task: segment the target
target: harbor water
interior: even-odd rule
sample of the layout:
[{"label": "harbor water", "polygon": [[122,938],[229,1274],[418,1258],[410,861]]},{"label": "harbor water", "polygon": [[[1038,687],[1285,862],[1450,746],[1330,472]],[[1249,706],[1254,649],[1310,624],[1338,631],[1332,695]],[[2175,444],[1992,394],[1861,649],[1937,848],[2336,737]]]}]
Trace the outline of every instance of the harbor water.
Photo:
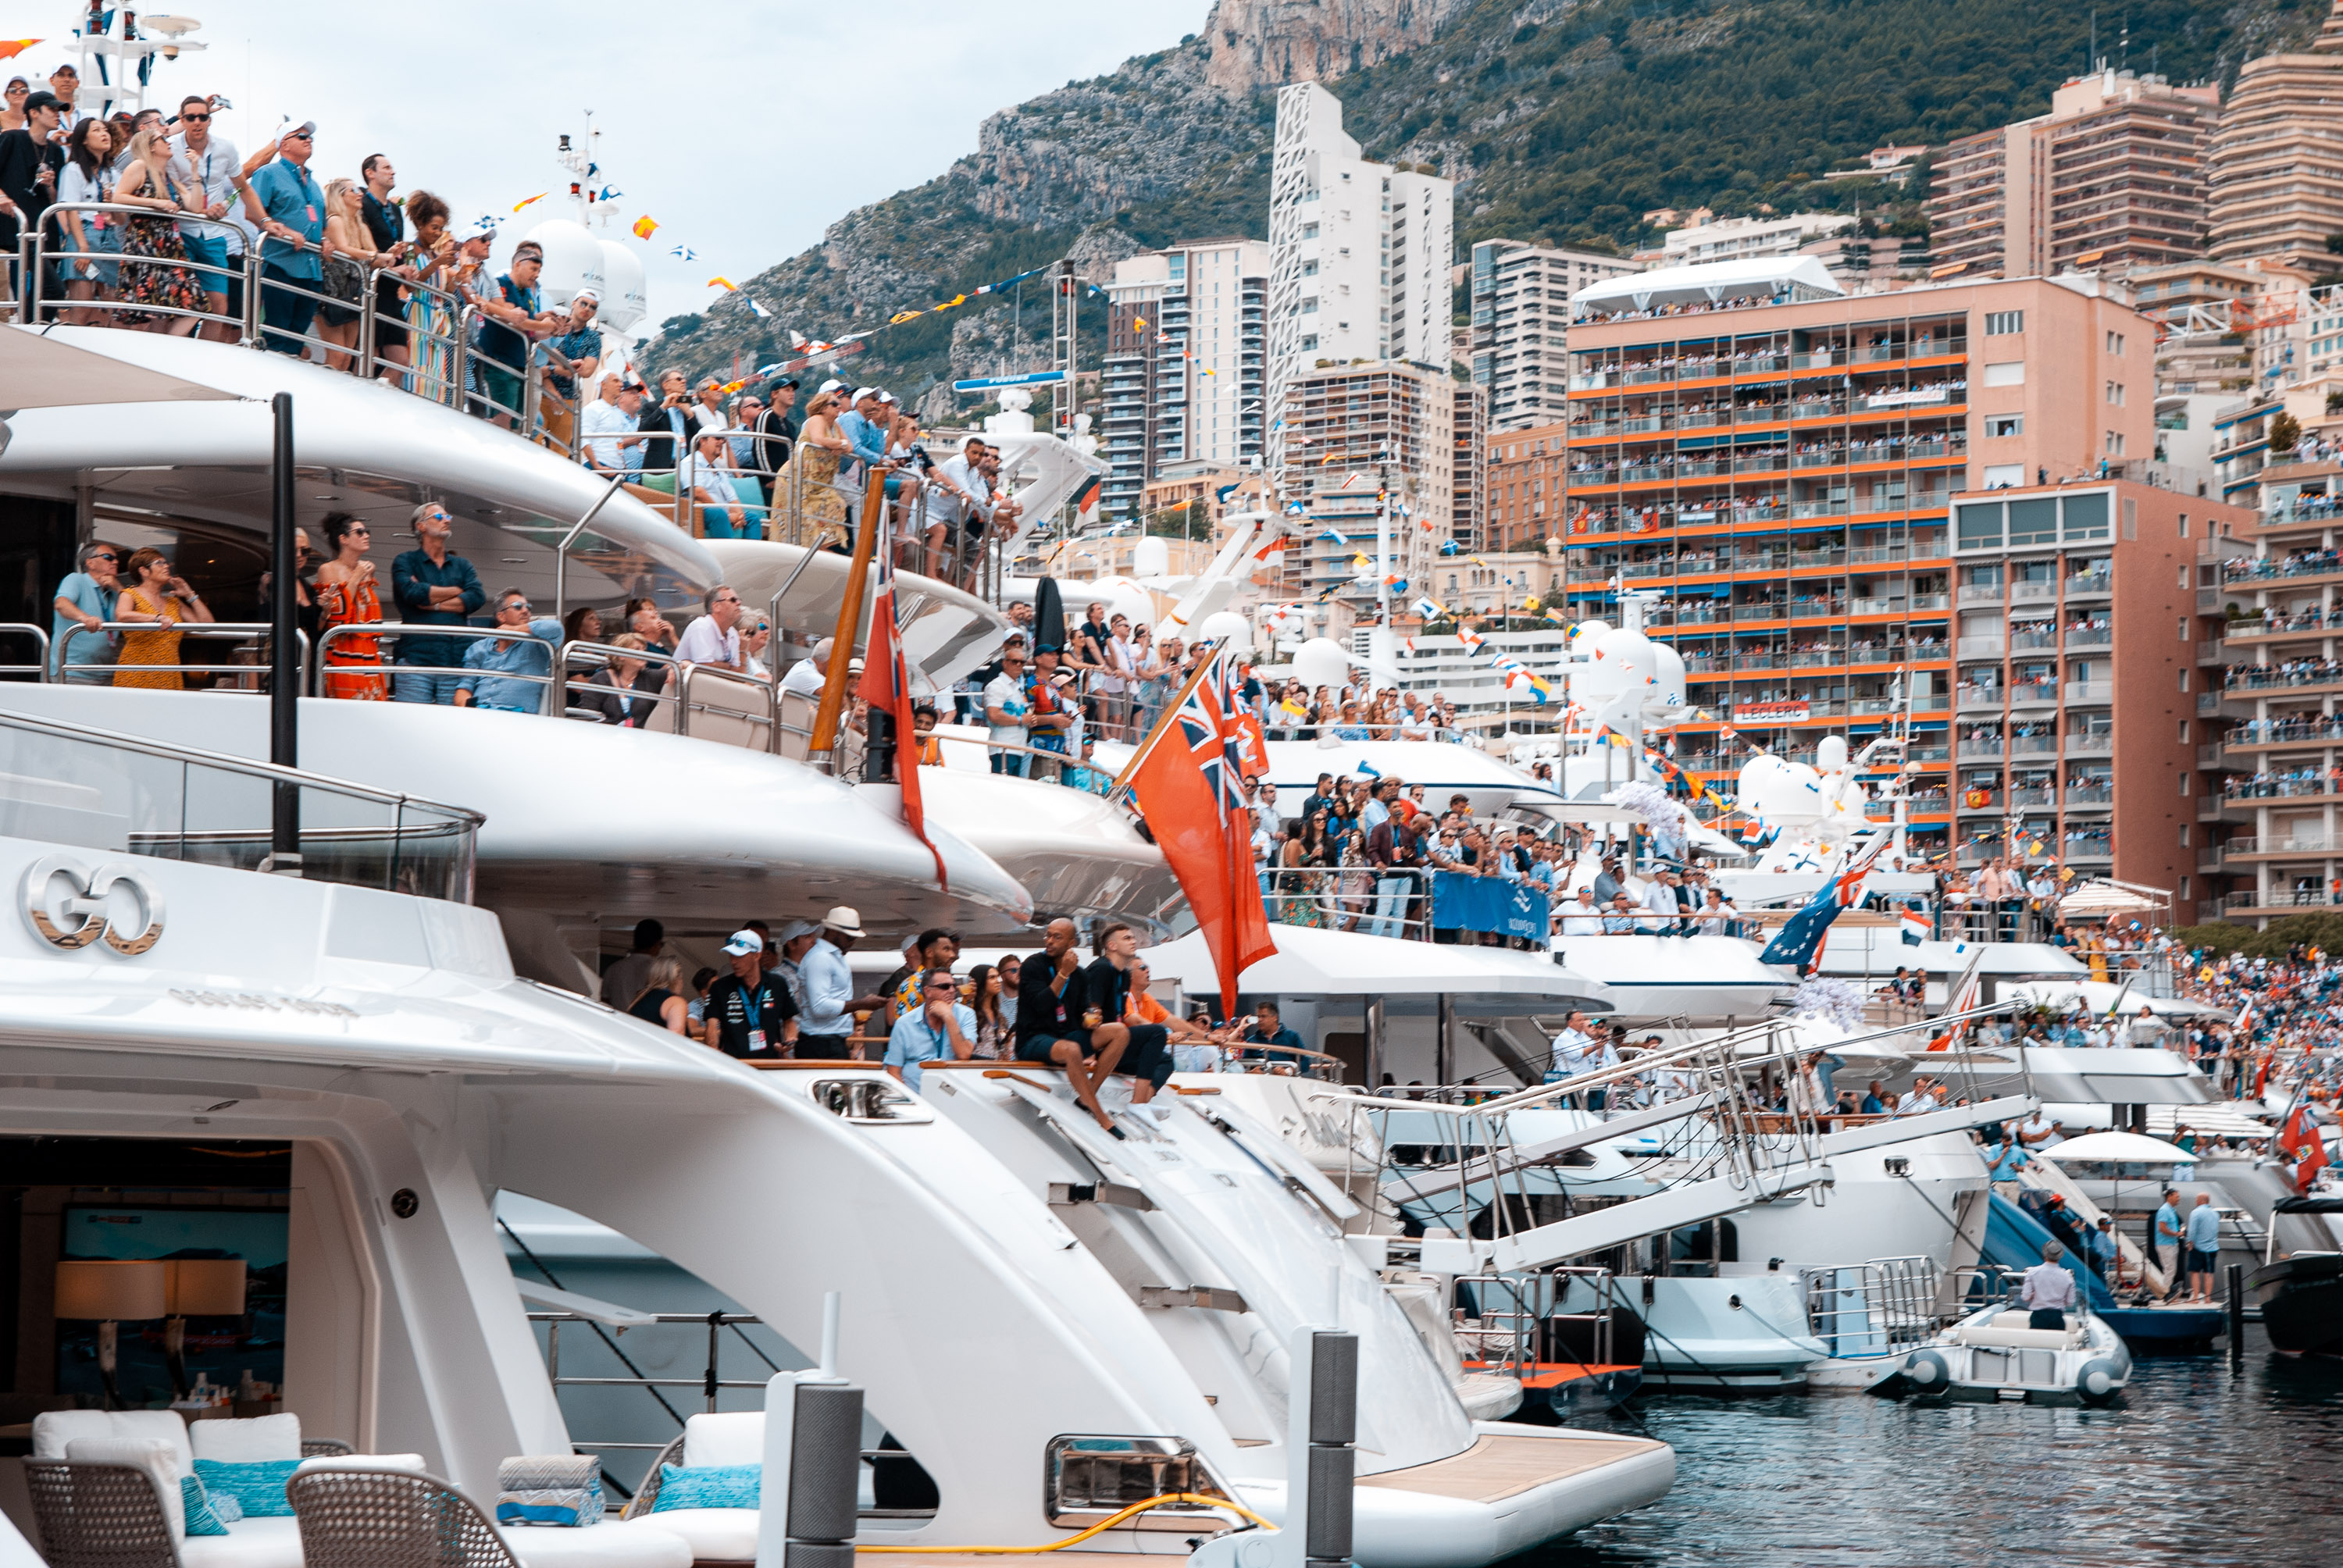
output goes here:
[{"label": "harbor water", "polygon": [[1516,1559],[1508,1568],[1723,1568],[1823,1564],[2148,1568],[2237,1564],[2265,1568],[2343,1562],[2343,1362],[2272,1355],[2258,1325],[2249,1325],[2241,1369],[2222,1354],[2141,1360],[2120,1402],[2107,1409],[1922,1403],[1847,1394],[1724,1399],[1676,1395],[1644,1399],[1608,1419],[1621,1432],[1647,1432],[1676,1447],[1680,1473],[1664,1500]]}]

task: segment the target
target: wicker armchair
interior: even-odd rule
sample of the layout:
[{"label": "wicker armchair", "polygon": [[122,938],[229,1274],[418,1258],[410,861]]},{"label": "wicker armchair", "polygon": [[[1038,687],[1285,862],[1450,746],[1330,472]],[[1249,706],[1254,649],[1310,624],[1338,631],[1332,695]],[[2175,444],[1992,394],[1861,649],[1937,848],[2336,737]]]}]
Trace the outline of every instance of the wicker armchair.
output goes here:
[{"label": "wicker armchair", "polygon": [[340,1440],[326,1439],[304,1439],[299,1446],[302,1458],[349,1456],[356,1452],[352,1445]]},{"label": "wicker armchair", "polygon": [[679,1433],[652,1461],[635,1493],[625,1505],[620,1515],[622,1522],[646,1516],[653,1512],[660,1488],[664,1465],[682,1466],[685,1437]]},{"label": "wicker armchair", "polygon": [[138,1466],[93,1461],[27,1459],[23,1463],[44,1556],[50,1568],[179,1568],[179,1556],[154,1476]]},{"label": "wicker armchair", "polygon": [[295,1474],[287,1490],[298,1524],[305,1568],[521,1568],[519,1563],[478,1506],[445,1481],[407,1472],[330,1470]]}]

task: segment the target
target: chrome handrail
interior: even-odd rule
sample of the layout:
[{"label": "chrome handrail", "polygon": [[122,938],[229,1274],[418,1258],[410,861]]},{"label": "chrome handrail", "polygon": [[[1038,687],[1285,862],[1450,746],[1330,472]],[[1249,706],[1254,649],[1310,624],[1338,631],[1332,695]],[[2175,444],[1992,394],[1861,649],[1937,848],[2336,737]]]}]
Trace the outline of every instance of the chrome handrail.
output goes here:
[{"label": "chrome handrail", "polygon": [[0,676],[29,674],[43,683],[50,679],[51,635],[47,630],[33,623],[0,623],[0,637],[30,634],[39,644],[39,660],[35,665],[0,665]]},{"label": "chrome handrail", "polygon": [[[274,629],[267,623],[176,622],[164,628],[152,621],[131,622],[106,621],[98,629],[114,633],[172,634],[208,640],[266,639]],[[166,673],[250,676],[264,679],[268,669],[263,665],[176,664],[163,665],[136,662],[125,663],[119,660],[91,664],[60,662],[55,672],[56,680],[73,673],[109,673],[124,669]],[[309,641],[305,632],[297,628],[294,632],[299,655],[306,658]]]},{"label": "chrome handrail", "polygon": [[[412,625],[400,622],[349,622],[326,629],[307,656],[305,687],[310,696],[319,696],[323,675],[378,673],[387,681],[401,673],[520,680],[540,687],[544,694],[539,709],[541,716],[558,717],[552,707],[555,692],[565,678],[558,673],[562,644],[524,630],[514,631],[494,627]],[[398,638],[449,637],[478,642],[482,640],[527,641],[545,648],[553,664],[547,673],[484,670],[464,666],[427,666],[386,662],[325,665],[324,654],[328,643],[359,637]]]}]

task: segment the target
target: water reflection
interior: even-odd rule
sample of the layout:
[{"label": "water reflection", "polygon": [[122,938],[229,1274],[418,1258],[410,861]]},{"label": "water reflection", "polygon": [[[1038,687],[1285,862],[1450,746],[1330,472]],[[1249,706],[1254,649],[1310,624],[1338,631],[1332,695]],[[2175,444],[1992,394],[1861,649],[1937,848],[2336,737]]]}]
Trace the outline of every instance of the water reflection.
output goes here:
[{"label": "water reflection", "polygon": [[1644,1429],[1677,1448],[1679,1479],[1663,1502],[1513,1561],[1517,1568],[1558,1568],[1838,1564],[2148,1568],[2160,1564],[2251,1564],[2255,1568],[2343,1561],[2332,1528],[2343,1480],[2343,1361],[2289,1361],[2270,1354],[2259,1327],[2249,1327],[2243,1371],[2233,1372],[2225,1355],[2142,1360],[2120,1404],[2103,1410],[1966,1404],[1931,1407],[1850,1394],[1737,1401],[1676,1396],[1640,1401],[1631,1416],[1611,1418],[1621,1431]]}]

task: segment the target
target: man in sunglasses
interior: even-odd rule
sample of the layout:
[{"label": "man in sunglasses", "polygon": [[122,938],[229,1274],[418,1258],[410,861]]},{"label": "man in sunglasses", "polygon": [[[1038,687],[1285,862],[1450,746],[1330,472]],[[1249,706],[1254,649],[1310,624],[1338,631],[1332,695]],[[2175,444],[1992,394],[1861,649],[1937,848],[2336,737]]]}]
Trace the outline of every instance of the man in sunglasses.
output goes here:
[{"label": "man in sunglasses", "polygon": [[496,620],[498,629],[511,636],[474,640],[462,658],[467,673],[458,679],[453,705],[541,714],[547,699],[545,682],[528,677],[548,677],[551,668],[551,648],[561,641],[561,624],[551,617],[531,618],[532,603],[519,589],[508,588],[498,596]]},{"label": "man in sunglasses", "polygon": [[168,174],[182,192],[201,187],[205,216],[181,219],[182,241],[190,261],[221,270],[198,272],[197,278],[206,295],[205,309],[216,319],[203,322],[198,335],[215,342],[234,341],[237,332],[230,323],[241,317],[244,231],[228,216],[237,204],[242,158],[233,142],[213,133],[214,101],[206,96],[188,95],[180,104]]},{"label": "man in sunglasses", "polygon": [[253,175],[243,188],[247,216],[266,236],[262,247],[264,346],[273,351],[301,357],[323,287],[320,246],[324,236],[325,201],[322,189],[306,167],[314,147],[315,123],[307,121],[285,129],[276,142],[277,158]]},{"label": "man in sunglasses", "polygon": [[77,558],[78,569],[61,579],[55,599],[51,646],[52,673],[70,666],[99,667],[68,670],[63,678],[70,683],[111,685],[117,644],[114,636],[101,628],[114,618],[114,606],[119,588],[116,571],[123,552],[115,545],[98,541],[83,546]]},{"label": "man in sunglasses", "polygon": [[[461,626],[487,601],[485,591],[470,561],[448,549],[451,517],[439,504],[427,502],[417,508],[411,522],[419,548],[398,554],[392,565],[393,598],[407,626]],[[468,645],[466,639],[409,634],[397,638],[394,658],[394,699],[398,701],[452,704],[462,676],[455,667],[464,664]]]}]

